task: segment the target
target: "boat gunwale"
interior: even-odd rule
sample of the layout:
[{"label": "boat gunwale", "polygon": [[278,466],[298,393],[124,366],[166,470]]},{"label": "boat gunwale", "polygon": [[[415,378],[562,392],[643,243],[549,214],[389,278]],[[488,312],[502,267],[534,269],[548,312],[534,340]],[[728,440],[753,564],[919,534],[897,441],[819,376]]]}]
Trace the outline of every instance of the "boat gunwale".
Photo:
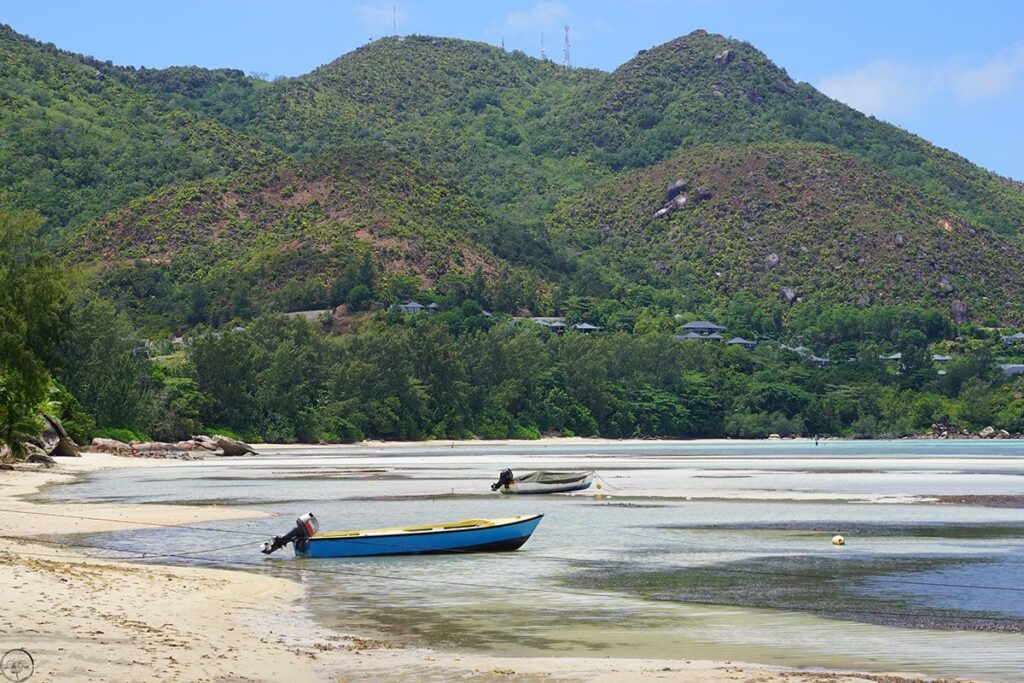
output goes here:
[{"label": "boat gunwale", "polygon": [[[424,525],[419,525],[412,527],[395,527],[354,531],[336,532],[328,532],[308,537],[307,542],[336,540],[355,540],[367,538],[379,539],[393,537],[423,536],[435,534],[453,534],[473,531],[499,529],[505,527],[529,522],[544,517],[543,512],[532,515],[526,515],[510,518],[500,518],[496,520],[465,520],[468,522],[479,522],[473,525],[457,527],[453,525],[465,523],[459,522],[443,525],[435,525],[431,527]],[[374,532],[389,532],[387,533],[372,533]]]}]

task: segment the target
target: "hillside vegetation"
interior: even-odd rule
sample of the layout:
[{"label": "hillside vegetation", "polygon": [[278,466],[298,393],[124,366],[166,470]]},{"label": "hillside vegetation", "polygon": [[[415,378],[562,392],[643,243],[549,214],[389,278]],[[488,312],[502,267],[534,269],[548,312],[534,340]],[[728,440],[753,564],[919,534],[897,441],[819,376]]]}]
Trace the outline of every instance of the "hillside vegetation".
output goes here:
[{"label": "hillside vegetation", "polygon": [[[86,258],[107,292],[126,308],[157,319],[162,316],[175,325],[250,316],[259,309],[309,309],[348,303],[355,307],[369,302],[374,286],[401,276],[412,279],[412,292],[433,287],[446,275],[479,273],[493,280],[502,263],[476,241],[486,227],[486,215],[477,205],[414,160],[398,154],[358,146],[334,149],[307,162],[288,162],[262,170],[175,186],[112,213],[80,230],[70,249]],[[361,288],[353,301],[352,290],[361,284]]]},{"label": "hillside vegetation", "polygon": [[703,144],[803,141],[824,143],[852,153],[928,193],[932,198],[996,231],[1015,234],[1024,226],[1024,190],[1019,186],[896,127],[864,115],[820,93],[808,84],[797,83],[752,45],[699,30],[639,54],[603,79],[595,79],[583,93],[583,102],[565,109],[558,123],[560,129],[577,132],[580,147],[611,168],[643,167],[667,158],[680,150]]},{"label": "hillside vegetation", "polygon": [[864,115],[791,78],[751,44],[697,31],[640,53],[611,73],[588,70],[565,70],[554,64],[471,41],[431,37],[385,38],[359,48],[303,76],[266,84],[227,70],[180,69],[131,73],[124,78],[170,103],[202,112],[300,157],[349,139],[377,140],[421,155],[460,183],[496,215],[521,229],[549,210],[553,202],[619,170],[649,166],[686,149],[704,144],[800,141],[825,143],[846,150],[911,184],[980,225],[1014,236],[1024,223],[1024,189],[896,127]]},{"label": "hillside vegetation", "polygon": [[[653,167],[623,175],[561,204],[551,218],[551,233],[576,256],[584,255],[615,274],[619,283],[644,283],[660,288],[706,288],[722,299],[749,290],[777,300],[860,304],[910,302],[951,312],[953,301],[963,302],[978,316],[1017,321],[1024,319],[1024,274],[1016,265],[1024,254],[1017,240],[998,236],[971,223],[925,193],[834,147],[801,143],[699,147]],[[665,190],[676,182],[679,194],[669,197]]]},{"label": "hillside vegetation", "polygon": [[281,153],[211,119],[168,107],[161,102],[121,84],[85,59],[26,38],[0,24],[0,189],[0,199],[19,207],[37,210],[43,214],[50,229],[79,224],[172,183],[225,174],[235,170],[259,167],[284,157]]}]

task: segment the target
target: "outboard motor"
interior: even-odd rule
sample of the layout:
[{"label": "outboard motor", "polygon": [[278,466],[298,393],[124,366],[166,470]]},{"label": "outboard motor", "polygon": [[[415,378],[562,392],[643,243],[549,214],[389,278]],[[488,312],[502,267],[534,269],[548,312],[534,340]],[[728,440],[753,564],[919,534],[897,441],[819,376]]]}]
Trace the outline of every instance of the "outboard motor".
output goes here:
[{"label": "outboard motor", "polygon": [[314,514],[311,512],[298,517],[296,521],[296,527],[284,536],[276,536],[271,540],[264,542],[261,548],[261,552],[269,555],[289,543],[295,543],[296,547],[301,550],[308,539],[316,534],[319,530],[319,523]]},{"label": "outboard motor", "polygon": [[506,469],[500,472],[498,481],[490,486],[492,491],[497,491],[502,487],[507,487],[514,482],[514,476],[511,469]]}]

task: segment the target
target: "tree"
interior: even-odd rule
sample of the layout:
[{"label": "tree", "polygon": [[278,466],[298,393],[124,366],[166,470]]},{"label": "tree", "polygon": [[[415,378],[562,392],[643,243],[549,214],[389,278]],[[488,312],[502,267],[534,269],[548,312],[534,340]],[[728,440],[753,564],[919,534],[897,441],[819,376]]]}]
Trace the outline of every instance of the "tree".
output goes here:
[{"label": "tree", "polygon": [[0,208],[0,445],[7,445],[16,456],[24,454],[23,439],[38,433],[40,427],[38,407],[46,398],[50,382],[46,361],[52,358],[53,345],[59,336],[64,290],[60,280],[53,275],[54,266],[37,239],[37,233],[42,223],[41,216],[31,212],[13,212]]},{"label": "tree", "polygon": [[927,351],[927,336],[915,328],[899,334],[899,344],[901,351],[901,359],[899,365],[899,372],[904,386],[918,388],[925,382],[934,377],[934,367]]},{"label": "tree", "polygon": [[149,366],[145,348],[126,316],[116,310],[112,303],[90,292],[80,292],[71,300],[67,317],[68,325],[60,346],[60,361],[56,373],[63,384],[95,418],[99,428],[127,428],[140,431],[145,424],[150,385]]},{"label": "tree", "polygon": [[372,298],[372,293],[369,287],[364,284],[358,284],[349,291],[347,297],[347,303],[350,310],[354,312],[362,310],[368,305]]}]

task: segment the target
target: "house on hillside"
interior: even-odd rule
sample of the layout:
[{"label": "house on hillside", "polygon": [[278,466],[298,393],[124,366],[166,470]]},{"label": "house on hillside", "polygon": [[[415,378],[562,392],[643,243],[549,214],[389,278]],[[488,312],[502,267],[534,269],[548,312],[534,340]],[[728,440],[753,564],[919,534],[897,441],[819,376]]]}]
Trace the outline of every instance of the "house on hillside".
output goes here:
[{"label": "house on hillside", "polygon": [[[553,317],[532,316],[528,317],[512,317],[516,321],[528,321],[541,326],[549,331],[559,335],[565,332],[567,326],[564,321],[565,317]],[[485,312],[484,315],[490,315]]]},{"label": "house on hillside", "polygon": [[414,314],[423,312],[425,308],[424,306],[413,300],[401,305],[400,305],[399,309],[402,313],[407,314]]},{"label": "house on hillside", "polygon": [[757,345],[757,341],[748,340],[738,336],[731,339],[726,342],[727,345],[736,345],[741,346],[749,350],[753,350]]},{"label": "house on hillside", "polygon": [[696,333],[700,335],[716,334],[725,331],[726,328],[709,321],[694,321],[685,324],[681,327],[684,331]]},{"label": "house on hillside", "polygon": [[902,360],[902,352],[897,352],[888,356],[880,355],[879,359],[887,361],[891,361],[898,362]]},{"label": "house on hillside", "polygon": [[722,336],[716,333],[706,334],[699,334],[692,331],[682,335],[674,335],[673,338],[678,341],[722,341]]},{"label": "house on hillside", "polygon": [[952,356],[939,354],[933,354],[931,360],[936,363],[944,363],[952,360]]},{"label": "house on hillside", "polygon": [[820,357],[812,354],[806,359],[813,365],[820,368],[825,368],[830,366],[831,361],[827,358]]},{"label": "house on hillside", "polygon": [[1024,332],[1018,332],[1012,335],[1005,335],[1001,337],[1004,344],[1011,345],[1021,344],[1024,343]]},{"label": "house on hillside", "polygon": [[1014,364],[1004,363],[999,365],[1000,371],[1005,376],[1019,375],[1024,374],[1024,364]]},{"label": "house on hillside", "polygon": [[435,302],[433,302],[425,307],[427,313],[434,313],[440,310],[440,306]]},{"label": "house on hillside", "polygon": [[573,325],[573,329],[580,332],[589,334],[595,332],[602,330],[603,328],[584,322]]},{"label": "house on hillside", "polygon": [[674,335],[674,339],[682,341],[720,341],[724,338],[718,333],[725,330],[726,328],[709,321],[692,321],[681,326],[685,333],[680,335]]}]

